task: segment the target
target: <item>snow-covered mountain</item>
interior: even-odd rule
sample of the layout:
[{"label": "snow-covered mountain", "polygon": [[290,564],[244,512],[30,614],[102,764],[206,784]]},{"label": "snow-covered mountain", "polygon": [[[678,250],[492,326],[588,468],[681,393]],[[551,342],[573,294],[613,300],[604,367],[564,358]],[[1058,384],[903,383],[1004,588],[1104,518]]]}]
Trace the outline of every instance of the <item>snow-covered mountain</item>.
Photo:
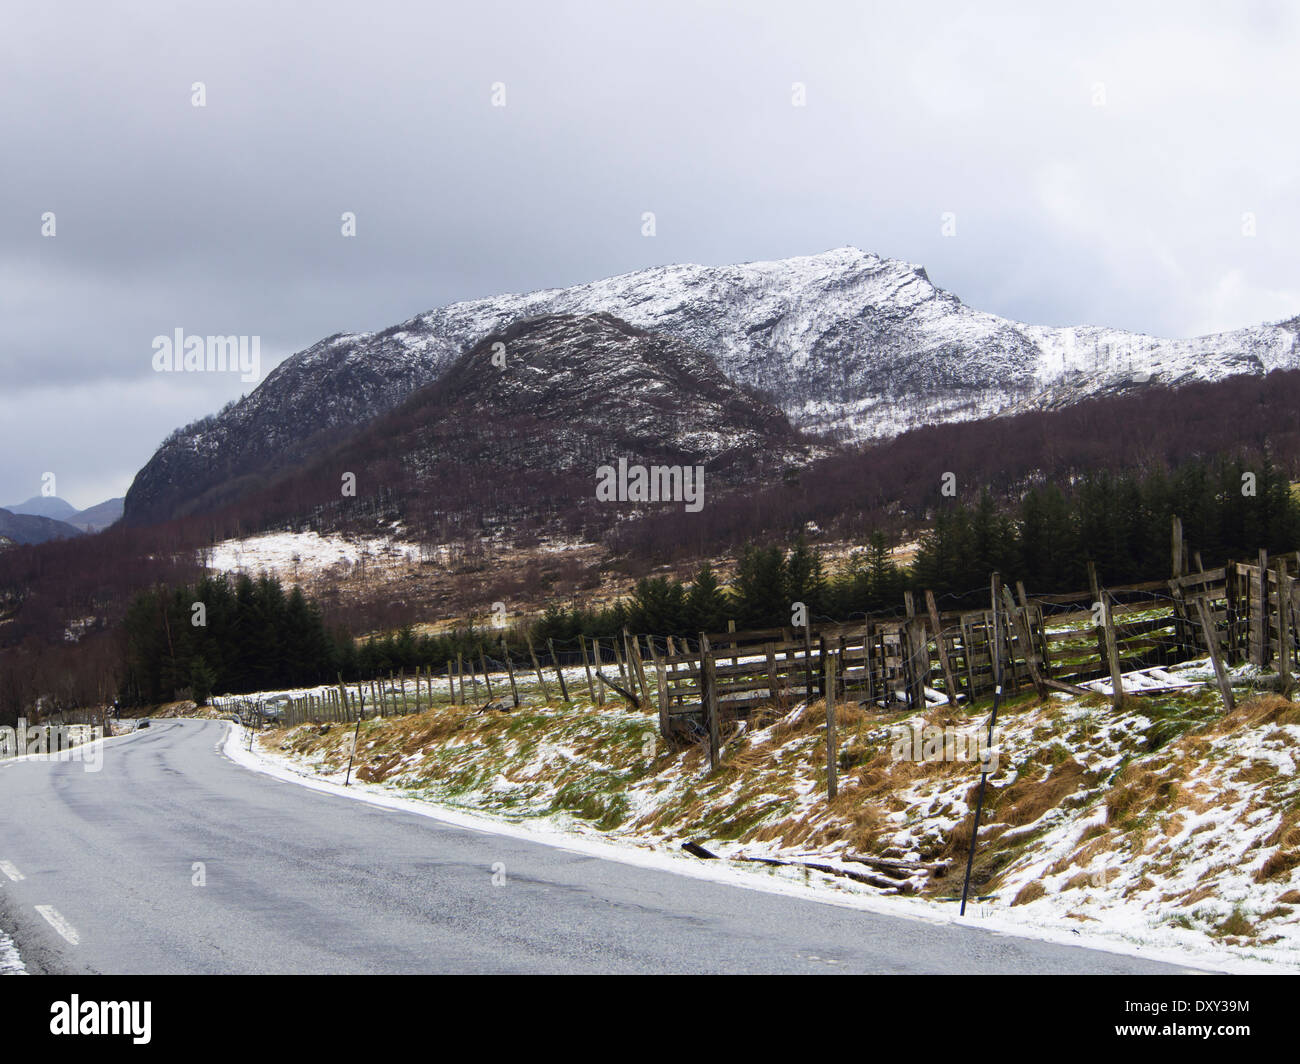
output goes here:
[{"label": "snow-covered mountain", "polygon": [[378,495],[417,526],[430,527],[451,513],[477,527],[507,515],[512,528],[522,519],[546,520],[559,514],[601,524],[619,511],[604,503],[670,502],[657,491],[642,500],[631,493],[602,499],[597,490],[598,470],[650,466],[706,469],[710,493],[771,483],[828,450],[808,445],[778,409],[731,382],[708,356],[681,341],[636,328],[610,315],[545,315],[521,320],[471,346],[434,382],[336,445],[250,495],[253,519],[300,517],[310,509],[329,521],[345,521],[355,507],[338,499],[339,469],[351,470],[359,486],[357,499]]},{"label": "snow-covered mountain", "polygon": [[1197,339],[1167,340],[1098,327],[1056,329],[1025,325],[967,307],[957,297],[934,286],[921,267],[843,247],[817,255],[729,266],[674,265],[652,268],[572,287],[468,301],[433,310],[380,332],[332,336],[285,360],[250,396],[214,416],[174,433],[138,475],[125,501],[128,521],[156,520],[216,501],[222,484],[302,459],[321,444],[397,405],[415,389],[430,382],[476,341],[522,318],[554,314],[610,313],[636,326],[684,341],[710,355],[732,381],[764,390],[797,427],[856,441],[891,436],[919,424],[987,417],[1033,406],[1060,406],[1100,393],[1158,383],[1169,385],[1300,366],[1300,318]]}]

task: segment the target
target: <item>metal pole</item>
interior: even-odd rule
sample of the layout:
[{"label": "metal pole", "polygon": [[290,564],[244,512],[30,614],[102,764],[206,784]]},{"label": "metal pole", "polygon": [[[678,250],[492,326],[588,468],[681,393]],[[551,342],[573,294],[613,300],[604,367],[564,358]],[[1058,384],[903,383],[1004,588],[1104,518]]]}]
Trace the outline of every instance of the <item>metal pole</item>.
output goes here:
[{"label": "metal pole", "polygon": [[350,754],[349,761],[345,778],[345,787],[350,785],[350,774],[359,736],[359,732],[360,724],[364,716],[364,697],[361,696],[358,708],[358,718],[354,735],[354,742]]}]

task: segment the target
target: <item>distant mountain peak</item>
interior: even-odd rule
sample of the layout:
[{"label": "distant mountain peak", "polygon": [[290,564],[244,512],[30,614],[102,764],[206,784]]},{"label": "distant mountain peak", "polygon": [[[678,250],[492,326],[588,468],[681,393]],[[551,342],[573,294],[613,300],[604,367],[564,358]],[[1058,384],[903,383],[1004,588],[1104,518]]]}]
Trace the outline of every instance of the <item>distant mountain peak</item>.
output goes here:
[{"label": "distant mountain peak", "polygon": [[38,495],[21,502],[3,508],[14,514],[45,517],[61,521],[76,514],[78,509],[58,496],[48,496]]}]

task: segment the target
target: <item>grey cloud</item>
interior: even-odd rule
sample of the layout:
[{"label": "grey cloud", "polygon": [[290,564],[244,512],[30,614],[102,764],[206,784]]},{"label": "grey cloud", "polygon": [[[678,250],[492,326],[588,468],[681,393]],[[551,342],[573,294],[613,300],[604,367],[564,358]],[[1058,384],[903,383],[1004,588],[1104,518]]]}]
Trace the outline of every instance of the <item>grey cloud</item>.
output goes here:
[{"label": "grey cloud", "polygon": [[[256,334],[279,357],[333,332],[380,328],[441,303],[504,291],[559,286],[667,261],[727,262],[809,253],[849,243],[928,266],[932,279],[979,308],[1042,324],[1099,323],[1175,336],[1300,312],[1300,266],[1294,256],[1300,147],[1288,133],[1299,88],[1296,18],[1284,4],[1183,6],[1176,21],[1164,5],[907,5],[663,2],[648,3],[84,5],[7,4],[0,32],[0,142],[7,146],[0,209],[0,371],[8,401],[29,413],[3,429],[0,500],[30,495],[19,425],[61,424],[61,462],[83,470],[83,506],[115,492],[171,427],[218,407],[240,389],[213,379],[159,386],[149,367],[151,337],[168,331]],[[111,410],[60,395],[97,385],[116,397]],[[357,212],[358,238],[339,236],[340,212]],[[657,213],[658,237],[639,236],[643,210]],[[42,239],[39,218],[55,210],[59,236]],[[1259,236],[1241,237],[1242,212],[1257,212]],[[209,106],[190,107],[192,82],[205,81]],[[490,107],[490,85],[506,83],[508,107]],[[958,215],[957,237],[940,236],[942,211]],[[807,107],[790,106],[794,81],[807,85]],[[1091,105],[1094,83],[1105,83],[1106,106]]]}]

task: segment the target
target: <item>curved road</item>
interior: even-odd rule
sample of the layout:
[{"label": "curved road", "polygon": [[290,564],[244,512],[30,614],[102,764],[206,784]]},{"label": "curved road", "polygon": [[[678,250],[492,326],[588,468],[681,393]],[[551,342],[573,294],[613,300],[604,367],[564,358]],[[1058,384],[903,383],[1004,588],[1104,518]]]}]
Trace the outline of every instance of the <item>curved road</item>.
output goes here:
[{"label": "curved road", "polygon": [[[1127,973],[1187,970],[1131,957],[870,913],[623,864],[313,791],[238,766],[220,753],[228,724],[211,721],[167,721],[106,743],[101,772],[88,773],[80,763],[0,763],[0,927],[11,933],[30,972],[70,973],[777,972],[964,973]],[[495,863],[505,864],[505,885],[491,883]]]}]

